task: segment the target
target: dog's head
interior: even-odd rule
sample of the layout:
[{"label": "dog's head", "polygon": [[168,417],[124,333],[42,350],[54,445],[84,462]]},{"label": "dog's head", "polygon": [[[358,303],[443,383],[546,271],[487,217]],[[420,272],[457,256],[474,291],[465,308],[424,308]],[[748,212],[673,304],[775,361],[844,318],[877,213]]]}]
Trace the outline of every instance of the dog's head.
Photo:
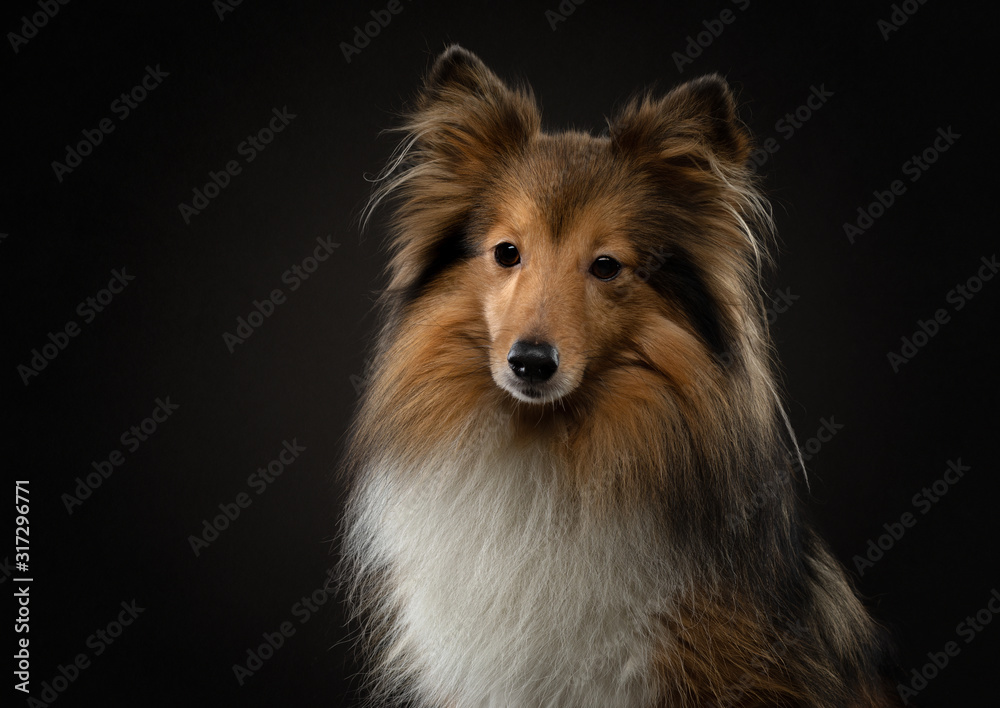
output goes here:
[{"label": "dog's head", "polygon": [[539,111],[529,89],[508,87],[474,55],[454,45],[436,59],[407,122],[404,148],[375,201],[392,192],[399,199],[390,290],[400,311],[420,309],[415,303],[453,288],[477,303],[492,382],[521,402],[551,402],[593,385],[611,390],[653,375],[682,386],[745,351],[748,323],[756,319],[756,288],[762,252],[755,231],[766,218],[746,168],[751,142],[737,118],[732,93],[723,79],[713,74],[682,85],[659,99],[648,94],[631,101],[611,119],[606,137],[574,132],[552,134],[541,131]]}]

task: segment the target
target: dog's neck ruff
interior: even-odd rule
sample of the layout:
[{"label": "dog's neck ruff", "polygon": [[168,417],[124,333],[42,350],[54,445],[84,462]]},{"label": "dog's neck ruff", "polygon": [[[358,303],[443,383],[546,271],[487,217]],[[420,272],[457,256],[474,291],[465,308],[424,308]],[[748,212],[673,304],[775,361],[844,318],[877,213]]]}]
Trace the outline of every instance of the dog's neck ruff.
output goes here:
[{"label": "dog's neck ruff", "polygon": [[659,631],[653,624],[668,611],[678,581],[652,509],[631,514],[627,519],[589,513],[560,486],[560,460],[541,444],[515,448],[495,435],[480,435],[475,443],[465,442],[428,457],[419,469],[402,469],[390,461],[375,463],[357,500],[351,543],[367,572],[384,572],[383,613],[391,618],[385,656],[388,681],[402,683],[430,706],[442,700],[457,706],[583,706],[646,705],[657,695],[651,668]]}]

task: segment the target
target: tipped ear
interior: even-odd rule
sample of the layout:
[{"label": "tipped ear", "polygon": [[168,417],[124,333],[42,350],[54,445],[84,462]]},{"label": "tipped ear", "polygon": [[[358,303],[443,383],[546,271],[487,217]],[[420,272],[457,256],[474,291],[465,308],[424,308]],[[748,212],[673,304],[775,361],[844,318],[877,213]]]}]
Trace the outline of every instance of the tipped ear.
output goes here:
[{"label": "tipped ear", "polygon": [[706,153],[733,166],[743,166],[749,157],[751,146],[750,137],[737,118],[734,96],[727,82],[719,74],[710,74],[677,87],[659,100],[648,95],[632,101],[611,123],[611,135],[614,142],[622,151],[659,156],[666,159],[687,155],[693,158],[706,157]]},{"label": "tipped ear", "polygon": [[425,78],[421,97],[421,101],[432,101],[448,91],[462,92],[473,95],[487,96],[493,93],[501,93],[505,88],[501,80],[493,74],[476,55],[457,44],[453,44],[446,48],[437,58]]},{"label": "tipped ear", "polygon": [[419,156],[440,160],[457,169],[474,166],[481,169],[484,163],[507,152],[519,150],[540,129],[540,116],[530,90],[509,88],[474,54],[457,45],[451,45],[439,56],[428,73],[407,127],[416,140]]}]

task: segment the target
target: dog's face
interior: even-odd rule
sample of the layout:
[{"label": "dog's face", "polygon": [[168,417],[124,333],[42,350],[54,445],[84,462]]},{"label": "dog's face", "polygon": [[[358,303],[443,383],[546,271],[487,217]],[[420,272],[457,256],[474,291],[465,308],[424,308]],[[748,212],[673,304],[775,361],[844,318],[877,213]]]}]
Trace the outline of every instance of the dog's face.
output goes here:
[{"label": "dog's face", "polygon": [[[664,97],[635,99],[610,122],[607,137],[575,132],[544,134],[531,92],[511,90],[470,53],[453,47],[436,60],[408,124],[407,169],[385,186],[400,199],[390,291],[399,294],[404,310],[447,291],[461,290],[480,322],[491,382],[518,401],[535,404],[626,390],[649,383],[650,376],[680,389],[719,366],[720,355],[738,351],[753,307],[753,289],[759,265],[755,242],[743,215],[753,211],[745,166],[750,140],[737,121],[731,93],[722,78],[708,77],[681,86]],[[434,318],[433,306],[425,302],[420,316]]]},{"label": "dog's face", "polygon": [[622,186],[631,179],[626,166],[612,156],[608,140],[577,133],[536,137],[518,159],[505,165],[495,188],[483,195],[491,217],[473,243],[474,255],[464,267],[473,269],[489,341],[489,364],[494,383],[523,403],[550,403],[596,381],[610,361],[628,367],[632,352],[630,336],[645,328],[643,320],[664,316],[654,292],[641,278],[644,259],[628,228],[642,218],[639,207],[630,197],[640,185]]}]

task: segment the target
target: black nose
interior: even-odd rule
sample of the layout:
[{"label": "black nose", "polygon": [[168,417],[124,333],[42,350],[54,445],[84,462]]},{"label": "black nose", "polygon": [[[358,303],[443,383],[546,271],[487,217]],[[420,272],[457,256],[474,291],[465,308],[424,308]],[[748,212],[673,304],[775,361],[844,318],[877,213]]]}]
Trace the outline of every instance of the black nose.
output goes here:
[{"label": "black nose", "polygon": [[524,341],[518,341],[511,347],[507,358],[510,368],[518,377],[531,383],[539,383],[548,380],[555,372],[558,366],[558,352],[554,346],[546,343],[531,343]]}]

